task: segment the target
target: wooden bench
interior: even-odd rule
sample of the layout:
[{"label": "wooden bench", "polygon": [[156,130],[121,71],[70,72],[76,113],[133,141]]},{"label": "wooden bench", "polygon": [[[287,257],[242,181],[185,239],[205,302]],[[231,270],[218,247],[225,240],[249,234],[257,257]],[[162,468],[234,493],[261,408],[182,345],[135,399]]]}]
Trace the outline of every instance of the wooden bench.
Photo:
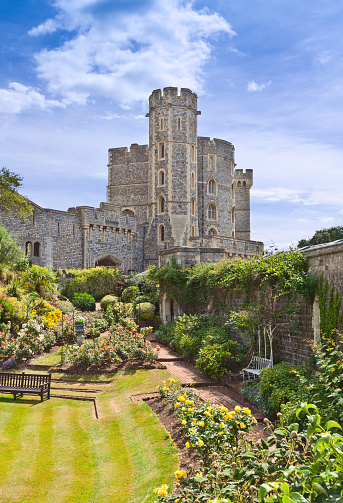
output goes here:
[{"label": "wooden bench", "polygon": [[262,369],[267,368],[273,367],[273,360],[260,357],[256,356],[253,356],[249,364],[246,368],[242,369],[243,376],[243,380],[245,380],[245,374],[247,374],[247,379],[251,379],[251,378],[255,379],[259,377],[259,375]]},{"label": "wooden bench", "polygon": [[0,375],[0,393],[8,393],[13,394],[15,400],[17,395],[23,396],[23,394],[36,394],[40,396],[42,402],[43,400],[44,394],[47,394],[47,398],[50,399],[50,392],[51,374],[27,374],[23,371],[21,374],[1,372]]}]

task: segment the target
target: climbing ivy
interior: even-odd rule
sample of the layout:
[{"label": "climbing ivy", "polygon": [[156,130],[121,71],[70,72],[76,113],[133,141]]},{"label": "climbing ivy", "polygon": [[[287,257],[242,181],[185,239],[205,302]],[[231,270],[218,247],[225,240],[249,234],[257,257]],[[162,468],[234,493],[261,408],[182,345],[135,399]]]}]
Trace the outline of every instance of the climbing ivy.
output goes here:
[{"label": "climbing ivy", "polygon": [[342,328],[342,313],[340,313],[341,299],[341,295],[331,287],[328,295],[328,282],[323,280],[323,275],[321,275],[319,279],[317,287],[320,315],[320,334],[328,337],[332,335],[333,330],[338,330]]}]

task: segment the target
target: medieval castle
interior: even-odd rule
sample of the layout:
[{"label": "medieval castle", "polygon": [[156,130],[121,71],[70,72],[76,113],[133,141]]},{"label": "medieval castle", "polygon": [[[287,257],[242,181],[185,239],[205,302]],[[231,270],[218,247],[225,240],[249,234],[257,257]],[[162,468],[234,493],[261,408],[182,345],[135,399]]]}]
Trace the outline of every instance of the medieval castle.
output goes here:
[{"label": "medieval castle", "polygon": [[28,221],[1,212],[0,220],[23,248],[33,263],[54,268],[86,268],[101,265],[115,266],[126,272],[141,271],[152,265],[164,264],[173,257],[186,266],[236,256],[249,257],[263,250],[263,243],[250,240],[250,191],[253,181],[253,171],[235,169],[234,146],[228,141],[197,136],[197,95],[186,89],[168,88],[153,91],[149,99],[149,145],[131,144],[130,151],[125,147],[109,149],[107,201],[96,208],[85,206],[69,208],[67,212],[42,208],[33,202],[34,214]]}]

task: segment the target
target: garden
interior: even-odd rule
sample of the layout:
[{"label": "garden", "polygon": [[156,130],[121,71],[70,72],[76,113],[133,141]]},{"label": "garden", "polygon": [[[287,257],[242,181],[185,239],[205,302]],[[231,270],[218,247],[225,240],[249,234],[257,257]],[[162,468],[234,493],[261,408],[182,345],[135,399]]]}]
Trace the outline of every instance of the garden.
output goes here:
[{"label": "garden", "polygon": [[[48,363],[53,379],[52,399],[40,403],[34,398],[0,397],[1,450],[0,463],[0,501],[95,502],[99,501],[206,503],[306,503],[343,502],[343,367],[340,298],[322,279],[309,277],[304,256],[298,250],[285,254],[269,255],[248,261],[234,260],[185,269],[174,263],[161,269],[152,268],[147,276],[125,277],[115,269],[100,267],[83,271],[52,271],[29,263],[25,258],[17,256],[0,264],[0,362],[3,371],[20,372],[34,362]],[[258,379],[249,379],[242,388],[242,395],[264,413],[266,434],[258,443],[251,435],[256,422],[249,407],[236,406],[233,410],[201,401],[192,387],[184,388],[157,361],[157,354],[146,337],[153,329],[160,341],[177,351],[207,376],[220,381],[226,375],[237,375],[253,354],[272,355],[277,328],[286,326],[294,332],[301,330],[297,317],[300,304],[313,302],[314,294],[318,295],[321,314],[321,342],[312,348],[311,358],[306,365],[298,366],[283,361],[274,353],[273,367],[262,369]],[[153,401],[131,400],[134,395],[158,394],[159,411],[165,408],[185,454],[178,460],[175,446],[154,414]],[[158,326],[159,288],[182,307],[183,314],[169,324]],[[100,413],[96,420],[86,395],[97,401]],[[241,303],[230,310],[234,291],[238,293]]]}]

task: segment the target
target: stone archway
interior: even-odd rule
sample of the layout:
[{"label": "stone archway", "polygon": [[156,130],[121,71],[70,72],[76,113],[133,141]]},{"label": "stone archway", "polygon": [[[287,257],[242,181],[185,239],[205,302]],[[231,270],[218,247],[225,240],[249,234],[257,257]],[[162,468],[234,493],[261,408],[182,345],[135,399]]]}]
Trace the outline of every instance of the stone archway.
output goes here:
[{"label": "stone archway", "polygon": [[112,255],[107,255],[99,257],[95,261],[95,267],[100,266],[112,267],[116,267],[117,269],[122,270],[123,268],[123,261],[116,257]]}]

